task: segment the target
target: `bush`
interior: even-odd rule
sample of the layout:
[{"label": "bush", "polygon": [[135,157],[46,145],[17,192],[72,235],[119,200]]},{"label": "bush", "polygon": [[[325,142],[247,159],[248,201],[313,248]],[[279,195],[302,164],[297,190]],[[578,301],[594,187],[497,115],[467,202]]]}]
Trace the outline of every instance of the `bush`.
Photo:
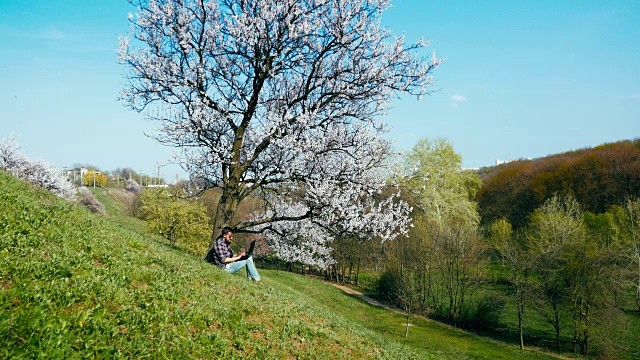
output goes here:
[{"label": "bush", "polygon": [[590,353],[604,359],[621,359],[630,354],[630,343],[619,340],[629,338],[629,334],[633,331],[633,327],[628,318],[624,315],[623,311],[617,308],[611,307],[609,308],[603,308],[595,310],[591,318],[591,348]]},{"label": "bush", "polygon": [[101,215],[105,215],[106,213],[104,206],[93,194],[89,189],[85,187],[81,187],[78,191],[80,195],[80,199],[78,200],[78,204],[90,210],[91,212],[96,213]]},{"label": "bush", "polygon": [[502,315],[505,308],[506,302],[503,296],[497,295],[488,295],[480,298],[475,304],[471,311],[466,312],[466,319],[462,319],[461,324],[466,327],[476,330],[495,330],[500,327]]},{"label": "bush", "polygon": [[136,193],[140,193],[141,192],[141,188],[139,184],[134,180],[133,179],[127,181],[125,187],[126,190],[132,192]]},{"label": "bush", "polygon": [[76,197],[76,189],[66,178],[63,173],[46,162],[41,160],[32,160],[20,153],[20,145],[12,139],[3,138],[0,142],[0,168],[14,176],[33,185],[41,187],[62,198],[69,201],[74,201]]},{"label": "bush", "polygon": [[171,245],[179,247],[193,254],[202,255],[207,251],[208,240],[212,232],[205,206],[192,199],[182,199],[173,190],[158,189],[154,190],[147,190],[140,198],[142,206],[142,216],[145,221],[150,232],[161,235],[169,241]]},{"label": "bush", "polygon": [[141,193],[134,193],[133,192],[134,196],[128,204],[128,210],[129,216],[134,217],[140,219],[142,219],[143,216],[142,211],[143,206]]},{"label": "bush", "polygon": [[380,296],[394,304],[397,304],[398,301],[397,290],[402,284],[402,277],[400,273],[397,269],[389,268],[382,273],[376,284],[376,293]]}]

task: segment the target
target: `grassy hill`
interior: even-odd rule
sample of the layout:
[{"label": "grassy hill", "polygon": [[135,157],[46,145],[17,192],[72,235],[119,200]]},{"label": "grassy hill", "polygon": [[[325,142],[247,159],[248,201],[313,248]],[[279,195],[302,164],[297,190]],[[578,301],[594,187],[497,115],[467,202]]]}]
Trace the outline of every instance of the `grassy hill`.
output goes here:
[{"label": "grassy hill", "polygon": [[196,257],[166,245],[161,239],[142,233],[140,223],[123,215],[116,201],[105,191],[97,192],[110,214],[105,217],[98,216],[21,182],[0,170],[0,358],[249,358],[264,359],[387,358],[391,359],[426,358],[547,358],[539,352],[520,352],[514,347],[476,337],[434,322],[416,319],[408,337],[404,339],[403,316],[370,305],[320,281],[289,273],[262,270],[264,285],[258,285],[241,276],[230,275]]}]

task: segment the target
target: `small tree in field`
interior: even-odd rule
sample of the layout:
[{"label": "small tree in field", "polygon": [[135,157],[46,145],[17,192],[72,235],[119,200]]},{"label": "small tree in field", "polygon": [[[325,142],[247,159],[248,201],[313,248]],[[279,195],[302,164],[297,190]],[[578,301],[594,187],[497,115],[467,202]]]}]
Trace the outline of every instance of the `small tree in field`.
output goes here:
[{"label": "small tree in field", "polygon": [[537,289],[540,296],[536,297],[534,309],[541,315],[544,320],[552,326],[559,346],[562,326],[562,310],[569,311],[571,290],[568,286],[566,249],[573,243],[579,243],[583,237],[584,231],[582,209],[574,198],[554,196],[548,200],[532,213],[527,231],[527,244],[533,257],[531,270],[538,274],[539,282]]},{"label": "small tree in field", "polygon": [[508,220],[503,218],[496,221],[489,226],[489,240],[491,245],[498,253],[502,260],[502,265],[506,268],[510,275],[516,301],[519,334],[520,348],[524,350],[524,320],[525,302],[527,295],[531,255],[523,242],[514,235],[512,227]]},{"label": "small tree in field", "polygon": [[395,291],[397,301],[405,312],[405,337],[408,337],[408,335],[410,324],[410,317],[412,312],[417,306],[419,302],[419,294],[416,285],[415,281],[412,276],[403,276],[399,278],[399,283]]},{"label": "small tree in field", "polygon": [[640,313],[640,199],[628,199],[624,207],[624,212],[626,216],[626,230],[623,240],[624,253],[630,261],[634,270],[635,286],[636,290],[635,299],[638,310]]},{"label": "small tree in field", "polygon": [[[376,118],[387,111],[391,99],[398,93],[425,95],[433,82],[430,74],[442,61],[433,55],[430,60],[420,57],[418,50],[427,46],[427,41],[406,46],[403,38],[392,38],[389,30],[380,26],[380,16],[389,6],[389,0],[130,0],[138,9],[138,15],[130,15],[131,34],[121,39],[120,62],[126,66],[128,83],[121,97],[131,109],[145,113],[160,126],[157,141],[180,149],[178,157],[192,178],[204,188],[221,188],[221,193],[213,223],[215,237],[222,226],[232,226],[238,232],[265,232],[272,243],[289,244],[288,239],[317,239],[300,232],[315,228],[313,234],[323,233],[319,238],[330,240],[337,234],[359,232],[391,239],[406,230],[408,206],[388,199],[373,199],[385,185],[384,161],[390,151],[389,143],[381,138],[387,128]],[[264,209],[251,220],[233,221],[238,204],[252,195],[264,198]]]}]

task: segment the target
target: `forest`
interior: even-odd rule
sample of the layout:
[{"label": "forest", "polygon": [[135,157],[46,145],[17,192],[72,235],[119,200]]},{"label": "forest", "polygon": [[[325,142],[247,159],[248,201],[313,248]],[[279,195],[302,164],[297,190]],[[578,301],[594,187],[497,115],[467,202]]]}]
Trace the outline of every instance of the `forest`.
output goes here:
[{"label": "forest", "polygon": [[593,148],[577,150],[533,160],[520,160],[494,167],[482,169],[480,174],[483,181],[483,187],[478,191],[477,200],[484,225],[504,217],[516,227],[524,226],[530,214],[547,199],[555,195],[571,195],[582,205],[584,210],[596,214],[606,212],[613,205],[621,205],[629,197],[638,196],[640,189],[640,140],[636,139],[601,145]]},{"label": "forest", "polygon": [[[399,238],[380,247],[374,259],[366,259],[370,269],[375,263],[378,276],[373,289],[377,295],[399,306],[409,314],[420,313],[462,327],[519,343],[521,347],[538,346],[558,351],[617,358],[637,356],[637,333],[640,311],[640,145],[638,140],[614,143],[533,160],[519,161],[481,170],[480,174],[461,170],[461,159],[446,140],[422,140],[405,159],[406,165],[419,170],[404,180],[406,199],[413,207],[413,227],[408,238]],[[335,266],[353,267],[353,257],[342,251],[338,241]],[[373,254],[368,252],[361,254],[365,259]]]}]

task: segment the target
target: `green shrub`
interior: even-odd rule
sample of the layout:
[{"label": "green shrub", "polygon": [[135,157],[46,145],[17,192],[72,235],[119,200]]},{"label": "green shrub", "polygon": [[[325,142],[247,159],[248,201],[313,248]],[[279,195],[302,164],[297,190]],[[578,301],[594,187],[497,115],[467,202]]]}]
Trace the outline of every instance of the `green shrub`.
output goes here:
[{"label": "green shrub", "polygon": [[165,189],[146,190],[141,197],[142,208],[141,212],[150,232],[161,236],[168,240],[172,246],[177,246],[195,255],[203,255],[207,250],[208,240],[212,232],[206,210],[206,206],[193,200],[181,198],[175,192]]},{"label": "green shrub", "polygon": [[128,212],[129,216],[140,219],[143,215],[142,214],[142,208],[143,206],[141,193],[137,192],[134,192],[135,196],[132,199],[130,203],[128,208]]},{"label": "green shrub", "polygon": [[376,293],[380,296],[392,303],[395,304],[397,303],[397,290],[402,282],[401,276],[402,276],[398,270],[393,268],[388,268],[381,274],[376,284]]},{"label": "green shrub", "polygon": [[461,322],[468,324],[470,328],[477,330],[494,330],[500,327],[501,323],[502,315],[505,309],[506,301],[502,295],[485,295],[477,300],[471,310],[466,314],[470,315],[468,319],[465,319]]}]

